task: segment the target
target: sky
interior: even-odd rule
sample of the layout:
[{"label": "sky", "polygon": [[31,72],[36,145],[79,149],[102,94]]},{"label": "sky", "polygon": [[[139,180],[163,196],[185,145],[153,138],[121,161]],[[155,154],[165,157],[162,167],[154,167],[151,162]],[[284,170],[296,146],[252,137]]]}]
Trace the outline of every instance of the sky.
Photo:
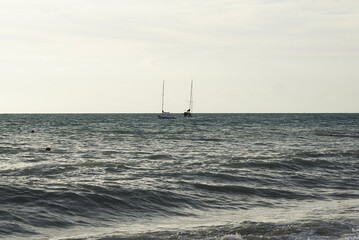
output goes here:
[{"label": "sky", "polygon": [[193,80],[193,112],[205,113],[304,113],[359,112],[359,0],[353,0],[138,0],[0,0],[0,113],[156,113],[161,111],[162,81],[165,81],[165,111],[182,112],[188,108],[191,80]]}]

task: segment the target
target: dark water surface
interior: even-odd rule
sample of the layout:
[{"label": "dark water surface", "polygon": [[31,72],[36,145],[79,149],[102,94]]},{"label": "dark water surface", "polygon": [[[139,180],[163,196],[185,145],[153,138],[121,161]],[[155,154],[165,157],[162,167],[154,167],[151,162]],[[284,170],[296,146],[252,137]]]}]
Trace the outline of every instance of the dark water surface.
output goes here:
[{"label": "dark water surface", "polygon": [[155,114],[2,114],[0,118],[0,238],[13,239],[214,239],[359,239],[359,114],[195,114],[193,118],[182,118],[179,114],[175,120],[158,120]]}]

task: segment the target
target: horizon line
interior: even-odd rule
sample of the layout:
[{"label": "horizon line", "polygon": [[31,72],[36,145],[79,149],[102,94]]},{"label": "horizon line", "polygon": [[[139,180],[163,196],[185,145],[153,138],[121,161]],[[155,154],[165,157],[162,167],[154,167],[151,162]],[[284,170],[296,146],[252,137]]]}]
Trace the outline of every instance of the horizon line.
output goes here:
[{"label": "horizon line", "polygon": [[[359,112],[198,112],[196,113],[192,113],[195,114],[359,114]],[[157,112],[11,112],[9,113],[0,113],[0,115],[23,114],[75,114],[161,114]],[[184,114],[181,112],[174,112],[176,113],[171,112],[171,114]]]}]

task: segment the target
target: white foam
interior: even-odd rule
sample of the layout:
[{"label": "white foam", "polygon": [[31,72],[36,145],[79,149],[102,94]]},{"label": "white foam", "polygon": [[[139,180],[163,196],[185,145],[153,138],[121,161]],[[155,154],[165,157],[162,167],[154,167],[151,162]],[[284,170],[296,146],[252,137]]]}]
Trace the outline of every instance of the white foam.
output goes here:
[{"label": "white foam", "polygon": [[243,240],[243,239],[240,234],[236,234],[234,235],[226,235],[221,238],[221,240]]}]

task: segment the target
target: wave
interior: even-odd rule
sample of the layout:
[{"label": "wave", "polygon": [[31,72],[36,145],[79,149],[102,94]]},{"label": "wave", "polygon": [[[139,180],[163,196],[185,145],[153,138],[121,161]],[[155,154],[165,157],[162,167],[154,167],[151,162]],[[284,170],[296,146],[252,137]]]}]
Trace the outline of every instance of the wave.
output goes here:
[{"label": "wave", "polygon": [[317,136],[329,137],[344,138],[359,138],[359,132],[354,131],[350,131],[326,130],[317,130],[313,133]]},{"label": "wave", "polygon": [[330,161],[322,159],[315,159],[311,160],[307,159],[295,158],[290,160],[279,159],[267,161],[255,160],[250,160],[250,159],[243,161],[231,161],[230,164],[233,167],[239,168],[258,169],[279,170],[296,171],[307,170],[311,168],[321,168],[325,169],[344,168],[340,164]]},{"label": "wave", "polygon": [[202,190],[206,190],[212,192],[220,192],[228,194],[235,194],[243,196],[258,196],[266,198],[275,199],[281,198],[290,199],[295,199],[299,200],[302,199],[313,198],[313,195],[309,194],[301,193],[297,191],[292,191],[280,189],[271,188],[257,187],[251,187],[235,185],[222,185],[216,184],[218,185],[211,184],[195,183],[194,186],[195,187]]},{"label": "wave", "polygon": [[232,157],[229,162],[230,167],[241,168],[248,168],[288,170],[305,170],[314,168],[325,169],[337,169],[335,170],[350,168],[352,164],[355,164],[355,162],[349,160],[351,159],[356,160],[359,156],[359,150],[353,149],[346,150],[342,148],[341,150],[313,151],[291,150],[284,153],[280,155],[274,156],[260,156],[252,157],[254,156]]},{"label": "wave", "polygon": [[319,240],[326,239],[353,240],[359,238],[359,222],[351,221],[332,220],[334,221],[312,221],[283,223],[259,222],[245,221],[239,224],[232,224],[198,227],[194,227],[190,229],[179,229],[162,231],[158,230],[149,231],[138,233],[106,233],[83,235],[66,238],[56,238],[59,240],[74,239],[83,240],[87,239],[104,240],[148,240],[152,239],[173,240],[255,240],[259,239],[270,240],[306,239]]},{"label": "wave", "polygon": [[149,156],[148,155],[148,159],[153,160],[169,160],[173,159],[173,157],[169,155],[165,154],[154,154]]},{"label": "wave", "polygon": [[83,161],[76,164],[75,166],[86,167],[97,167],[114,168],[126,168],[126,166],[125,164],[121,162],[111,161],[95,161],[91,160],[89,161]]},{"label": "wave", "polygon": [[[60,185],[46,189],[42,188],[17,186],[0,186],[0,200],[2,204],[9,206],[10,210],[13,206],[23,210],[28,209],[24,212],[19,212],[18,217],[26,218],[25,222],[32,224],[37,221],[41,221],[43,217],[25,213],[31,209],[43,211],[50,215],[54,215],[54,220],[66,219],[66,216],[80,216],[91,219],[102,218],[108,219],[134,216],[139,217],[145,215],[149,216],[162,215],[191,215],[191,213],[183,211],[179,211],[179,208],[190,208],[197,204],[193,200],[185,195],[167,191],[139,189],[133,189],[115,185],[104,187],[98,185],[82,184],[78,183],[73,185]],[[5,210],[9,216],[18,210],[14,209],[14,211]],[[44,225],[48,224],[45,220]]]}]

